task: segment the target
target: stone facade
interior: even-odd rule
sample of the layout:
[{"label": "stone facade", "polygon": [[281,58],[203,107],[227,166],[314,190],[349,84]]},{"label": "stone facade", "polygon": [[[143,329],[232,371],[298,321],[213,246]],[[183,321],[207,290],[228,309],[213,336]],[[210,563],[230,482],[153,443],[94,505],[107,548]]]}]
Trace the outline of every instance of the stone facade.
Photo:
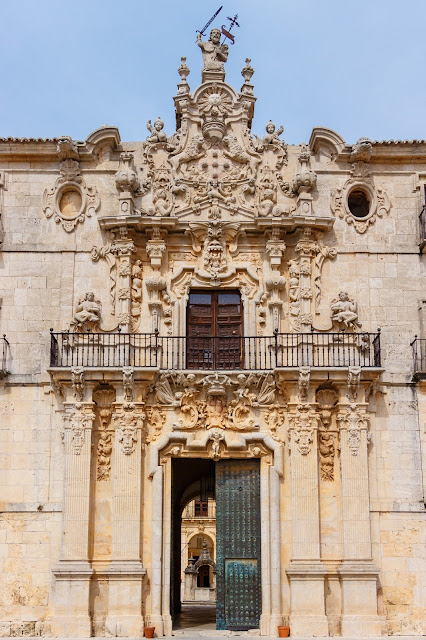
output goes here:
[{"label": "stone facade", "polygon": [[[177,130],[169,135],[158,117],[144,142],[122,142],[117,128],[102,126],[83,142],[61,139],[0,139],[0,261],[1,333],[6,335],[0,381],[0,612],[0,635],[141,636],[144,624],[155,625],[158,635],[171,634],[170,590],[172,459],[260,459],[262,562],[262,635],[276,635],[277,624],[290,623],[292,635],[420,635],[426,633],[425,552],[426,396],[423,358],[413,363],[411,340],[424,334],[424,267],[419,219],[426,176],[426,141],[372,142],[366,138],[349,145],[331,129],[314,128],[308,145],[290,146],[282,140],[283,128],[268,122],[262,138],[250,131],[255,102],[250,59],[246,60],[240,92],[225,83],[226,52],[213,39],[199,42],[204,60],[201,85],[191,92],[184,57],[175,101]],[[193,291],[239,291],[243,310],[243,339],[237,361],[189,367],[186,337],[188,298]]]}]

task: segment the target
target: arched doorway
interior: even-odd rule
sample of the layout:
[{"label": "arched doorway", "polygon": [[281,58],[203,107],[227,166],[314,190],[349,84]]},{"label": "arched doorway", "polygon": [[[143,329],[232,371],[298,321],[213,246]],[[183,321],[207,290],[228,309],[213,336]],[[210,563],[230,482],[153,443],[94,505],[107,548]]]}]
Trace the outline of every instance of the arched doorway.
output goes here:
[{"label": "arched doorway", "polygon": [[[260,459],[241,460],[235,459],[222,460],[196,459],[187,460],[178,458],[172,460],[172,521],[171,578],[172,582],[171,611],[172,618],[188,612],[187,607],[190,603],[199,604],[203,601],[216,606],[216,629],[245,630],[259,627],[261,608],[261,538],[260,515]],[[182,565],[182,517],[191,497],[193,505],[216,500],[216,564],[210,554],[206,540],[199,532],[188,541],[192,544],[190,561],[184,571],[184,590],[181,585]]]}]

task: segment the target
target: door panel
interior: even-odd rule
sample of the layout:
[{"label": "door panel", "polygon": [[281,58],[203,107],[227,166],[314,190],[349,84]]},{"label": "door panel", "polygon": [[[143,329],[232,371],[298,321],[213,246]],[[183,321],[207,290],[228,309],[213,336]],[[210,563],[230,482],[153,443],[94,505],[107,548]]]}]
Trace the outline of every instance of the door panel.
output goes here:
[{"label": "door panel", "polygon": [[260,460],[226,460],[216,463],[216,528],[217,550],[216,556],[217,586],[217,629],[246,630],[252,628],[258,628],[261,611],[260,502]]},{"label": "door panel", "polygon": [[230,369],[241,368],[243,351],[243,345],[242,306],[239,291],[210,292],[190,291],[187,318],[187,368],[214,369]]}]

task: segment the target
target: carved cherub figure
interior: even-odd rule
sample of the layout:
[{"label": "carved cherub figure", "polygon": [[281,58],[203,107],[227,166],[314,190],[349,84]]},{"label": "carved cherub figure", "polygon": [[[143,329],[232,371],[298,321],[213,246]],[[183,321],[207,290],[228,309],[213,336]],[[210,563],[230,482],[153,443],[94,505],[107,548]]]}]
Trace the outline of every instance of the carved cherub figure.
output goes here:
[{"label": "carved cherub figure", "polygon": [[159,116],[154,123],[154,128],[152,125],[150,119],[147,123],[147,128],[151,134],[151,135],[146,138],[146,141],[152,143],[167,142],[167,136],[163,129],[165,124]]},{"label": "carved cherub figure", "polygon": [[100,302],[96,300],[93,292],[87,292],[84,298],[80,299],[77,306],[77,310],[71,325],[77,329],[82,327],[85,324],[91,323],[92,330],[99,328],[101,309]]},{"label": "carved cherub figure", "polygon": [[354,300],[350,299],[347,292],[341,291],[339,295],[338,299],[333,300],[331,304],[331,309],[332,313],[331,320],[337,323],[340,323],[349,328],[356,329],[362,326],[358,319],[357,306]]},{"label": "carved cherub figure", "polygon": [[270,120],[267,124],[265,128],[267,133],[264,135],[263,142],[265,145],[272,144],[277,144],[275,143],[281,144],[282,141],[278,137],[283,133],[284,129],[282,125],[276,130],[275,124]]},{"label": "carved cherub figure", "polygon": [[203,59],[203,71],[211,70],[216,71],[224,71],[224,62],[226,62],[228,57],[228,45],[224,44],[220,44],[221,33],[219,29],[215,28],[211,30],[210,36],[208,41],[203,41],[200,33],[197,33],[197,45],[201,48]]}]

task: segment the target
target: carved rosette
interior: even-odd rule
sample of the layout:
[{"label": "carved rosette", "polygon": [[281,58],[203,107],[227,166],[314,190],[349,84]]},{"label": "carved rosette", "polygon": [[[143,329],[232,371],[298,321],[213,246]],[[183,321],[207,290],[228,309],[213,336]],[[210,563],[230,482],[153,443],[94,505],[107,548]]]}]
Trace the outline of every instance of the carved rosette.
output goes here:
[{"label": "carved rosette", "polygon": [[85,180],[81,175],[79,162],[75,159],[67,158],[60,165],[60,176],[56,181],[54,187],[44,190],[42,207],[44,213],[47,218],[53,217],[56,223],[61,223],[65,231],[69,233],[72,232],[78,223],[83,223],[86,215],[89,217],[95,214],[98,210],[100,206],[100,198],[96,187],[87,187]]}]

